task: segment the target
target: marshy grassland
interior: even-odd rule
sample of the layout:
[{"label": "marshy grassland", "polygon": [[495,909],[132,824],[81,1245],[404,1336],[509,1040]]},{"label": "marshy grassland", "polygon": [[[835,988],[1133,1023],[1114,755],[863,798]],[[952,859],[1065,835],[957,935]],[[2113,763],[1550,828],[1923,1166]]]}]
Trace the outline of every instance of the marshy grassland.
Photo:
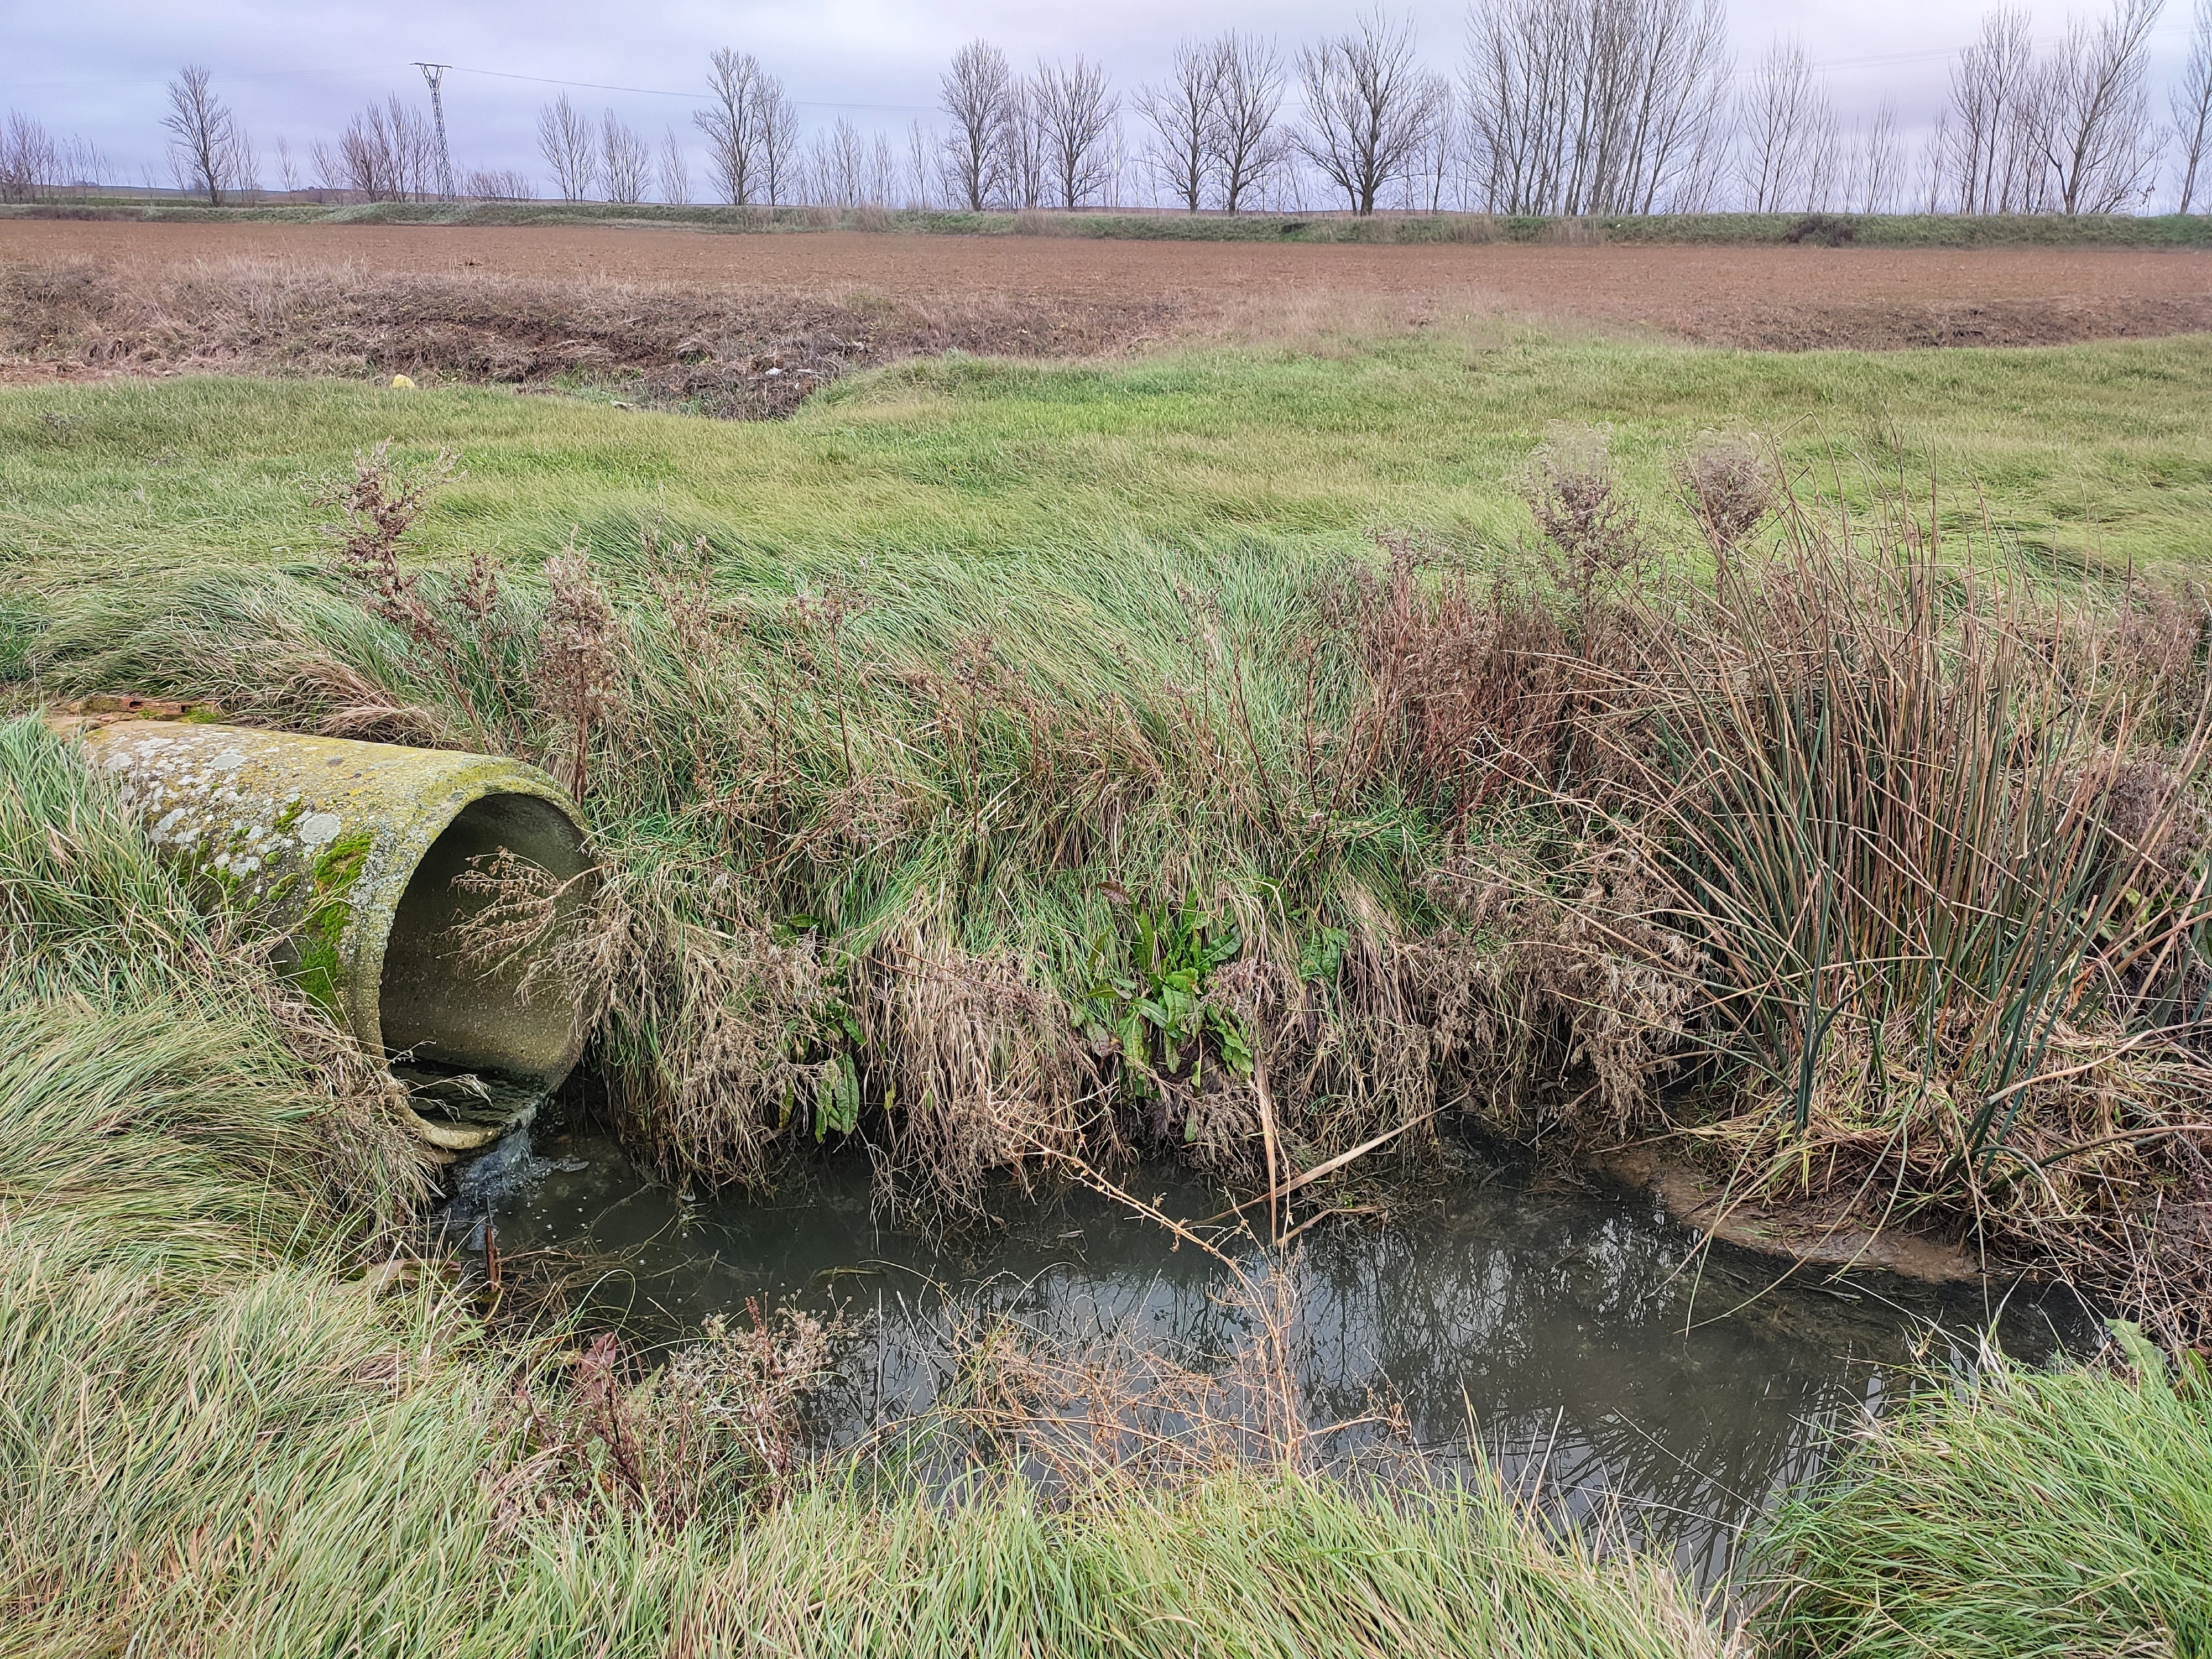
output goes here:
[{"label": "marshy grassland", "polygon": [[[1414,1157],[1441,1114],[1590,1150],[1660,1133],[1729,1193],[1960,1241],[2002,1262],[2065,1273],[2157,1340],[2049,1376],[1996,1362],[1882,1425],[1782,1519],[1729,1620],[1652,1564],[1565,1537],[1492,1489],[1366,1488],[1316,1473],[1282,1436],[1147,1484],[1103,1466],[1041,1491],[985,1462],[957,1502],[918,1492],[896,1459],[810,1462],[797,1432],[815,1334],[788,1322],[716,1333],[657,1371],[604,1344],[486,1326],[477,1295],[404,1246],[427,1180],[375,1076],[180,886],[32,720],[0,732],[0,1651],[831,1652],[2203,1653],[2212,1640],[2206,1542],[2212,1174],[2206,612],[2193,580],[2212,539],[2212,346],[2203,336],[2027,351],[1768,356],[1541,334],[1484,324],[1045,367],[970,357],[909,362],[830,386],[785,422],[730,423],[635,409],[603,382],[567,396],[204,377],[0,392],[0,671],[18,708],[105,689],[212,698],[237,720],[526,757],[571,785],[610,876],[556,959],[585,1001],[617,1133],[672,1178],[763,1184],[802,1139],[876,1148],[891,1203],[957,1219],[1070,1166],[1174,1157],[1256,1194],[1367,1145]],[[528,869],[503,869],[514,927],[551,911]]]},{"label": "marshy grassland", "polygon": [[1310,339],[1097,364],[1027,364],[969,357],[913,362],[818,393],[793,420],[740,429],[608,406],[623,391],[584,386],[579,401],[457,387],[413,398],[358,384],[192,378],[22,389],[0,404],[0,525],[13,592],[77,578],[91,556],[116,582],[216,565],[269,566],[320,560],[322,512],[301,485],[342,468],[353,451],[390,439],[400,460],[453,448],[467,466],[416,531],[421,558],[481,552],[534,566],[575,532],[626,542],[653,515],[795,572],[829,575],[861,559],[949,556],[1043,570],[1054,557],[1115,570],[1143,559],[1257,549],[1342,554],[1384,527],[1449,539],[1495,556],[1532,536],[1513,478],[1552,422],[1604,423],[1624,484],[1673,551],[1700,545],[1670,499],[1674,462],[1703,433],[1755,433],[1855,507],[1904,489],[1927,496],[1944,531],[1996,523],[2029,557],[2185,580],[2207,554],[2212,348],[2201,335],[2032,351],[1752,353],[1546,336],[1490,324],[1373,335],[1316,318]]}]

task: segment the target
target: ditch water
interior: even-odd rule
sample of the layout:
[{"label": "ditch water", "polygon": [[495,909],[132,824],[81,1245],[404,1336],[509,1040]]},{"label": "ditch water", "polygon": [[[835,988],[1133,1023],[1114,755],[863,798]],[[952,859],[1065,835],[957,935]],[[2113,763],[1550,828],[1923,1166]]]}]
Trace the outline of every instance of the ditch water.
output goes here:
[{"label": "ditch water", "polygon": [[[1346,1218],[1312,1228],[1286,1260],[1250,1243],[1242,1254],[1248,1274],[1288,1272],[1299,1314],[1291,1350],[1310,1421],[1344,1424],[1393,1401],[1419,1454],[1433,1467],[1469,1468],[1480,1453],[1505,1477],[1580,1518],[1602,1515],[1643,1534],[1705,1584],[1728,1571],[1747,1524],[1822,1466],[1834,1433],[1892,1404],[1928,1370],[1972,1366],[1989,1331],[2014,1356],[2035,1360],[2094,1341],[2094,1322],[2062,1291],[1936,1289],[1884,1276],[1787,1278],[1776,1261],[1721,1246],[1705,1252],[1644,1194],[1576,1188],[1472,1145],[1451,1148],[1450,1170],[1392,1199],[1387,1216]],[[1000,1315],[1070,1350],[1116,1338],[1205,1361],[1251,1342],[1255,1313],[1224,1264],[1111,1200],[1079,1188],[1029,1200],[1002,1194],[1000,1224],[938,1237],[891,1225],[875,1208],[865,1158],[823,1158],[781,1182],[773,1200],[692,1201],[643,1177],[607,1139],[541,1130],[514,1134],[465,1172],[451,1220],[480,1249],[488,1217],[504,1258],[549,1245],[588,1253],[600,1268],[590,1300],[641,1339],[672,1339],[785,1300],[848,1320],[838,1374],[818,1403],[818,1432],[839,1444],[931,1402],[944,1379],[951,1333]],[[1179,1219],[1205,1218],[1224,1207],[1220,1189],[1182,1173],[1147,1165],[1127,1177],[1141,1196]],[[1343,1436],[1347,1454],[1379,1433],[1371,1425]]]}]

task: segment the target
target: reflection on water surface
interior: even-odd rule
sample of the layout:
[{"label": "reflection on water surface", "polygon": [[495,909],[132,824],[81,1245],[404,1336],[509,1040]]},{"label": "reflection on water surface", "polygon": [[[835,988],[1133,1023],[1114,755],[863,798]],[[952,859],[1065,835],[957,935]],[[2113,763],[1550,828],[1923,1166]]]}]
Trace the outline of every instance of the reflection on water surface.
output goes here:
[{"label": "reflection on water surface", "polygon": [[[1664,1542],[1704,1582],[1724,1570],[1742,1528],[1784,1489],[1816,1472],[1832,1430],[1883,1405],[1918,1364],[1967,1365],[1991,1323],[2008,1352],[2034,1359],[2090,1340],[2091,1324],[2069,1298],[2021,1290],[1994,1313],[1980,1292],[1941,1292],[1885,1279],[1775,1282],[1777,1263],[1723,1249],[1693,1260],[1692,1234],[1666,1221],[1648,1195],[1568,1190],[1468,1150],[1457,1173],[1395,1200],[1388,1219],[1334,1221],[1308,1232],[1288,1264],[1300,1316],[1292,1353],[1312,1420],[1336,1423],[1367,1415],[1378,1394],[1399,1401],[1416,1442],[1437,1465],[1466,1466],[1472,1441],[1503,1471],[1583,1516],[1610,1509]],[[825,1158],[782,1182],[774,1200],[691,1203],[642,1179],[604,1139],[520,1135],[466,1173],[453,1217],[480,1237],[489,1212],[504,1254],[556,1243],[610,1260],[594,1297],[642,1334],[678,1336],[708,1317],[783,1301],[854,1315],[854,1338],[824,1407],[823,1432],[840,1443],[930,1402],[941,1382],[949,1329],[979,1315],[1011,1314],[1054,1342],[1079,1346],[1109,1334],[1188,1354],[1226,1355],[1249,1341],[1250,1314],[1224,1265],[1115,1202],[1079,1188],[1027,1203],[1008,1196],[1001,1225],[938,1240],[889,1225],[872,1207],[868,1164],[860,1157]],[[1219,1191],[1176,1172],[1147,1166],[1132,1178],[1171,1216],[1205,1217],[1221,1208]],[[1248,1273],[1282,1270],[1256,1245],[1244,1252]]]}]

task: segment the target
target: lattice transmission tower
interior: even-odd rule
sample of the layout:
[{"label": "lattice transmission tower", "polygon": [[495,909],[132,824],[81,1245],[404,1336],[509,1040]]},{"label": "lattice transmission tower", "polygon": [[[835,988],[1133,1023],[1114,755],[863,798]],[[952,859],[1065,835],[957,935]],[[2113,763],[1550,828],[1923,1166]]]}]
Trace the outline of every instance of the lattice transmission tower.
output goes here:
[{"label": "lattice transmission tower", "polygon": [[456,197],[442,104],[441,85],[443,74],[451,66],[444,64],[416,63],[428,85],[432,104],[436,142],[441,195],[447,200]]}]

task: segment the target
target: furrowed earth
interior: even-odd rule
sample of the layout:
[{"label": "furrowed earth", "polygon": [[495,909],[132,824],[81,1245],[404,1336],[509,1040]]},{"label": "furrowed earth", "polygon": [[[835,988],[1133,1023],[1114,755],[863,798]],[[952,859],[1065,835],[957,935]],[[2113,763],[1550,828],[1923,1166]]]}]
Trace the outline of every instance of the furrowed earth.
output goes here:
[{"label": "furrowed earth", "polygon": [[[702,398],[715,414],[782,414],[815,382],[864,362],[949,349],[1024,356],[1080,356],[1171,342],[1281,337],[1369,325],[1419,328],[1492,318],[1765,349],[2042,344],[2158,337],[2212,328],[2212,258],[2199,252],[2094,247],[1919,248],[1484,245],[1370,246],[823,233],[742,235],[633,227],[167,223],[16,219],[0,222],[0,376],[14,380],[229,366],[344,373],[411,367],[479,381],[643,374],[660,396]],[[687,378],[671,370],[706,353],[738,372]]]}]

